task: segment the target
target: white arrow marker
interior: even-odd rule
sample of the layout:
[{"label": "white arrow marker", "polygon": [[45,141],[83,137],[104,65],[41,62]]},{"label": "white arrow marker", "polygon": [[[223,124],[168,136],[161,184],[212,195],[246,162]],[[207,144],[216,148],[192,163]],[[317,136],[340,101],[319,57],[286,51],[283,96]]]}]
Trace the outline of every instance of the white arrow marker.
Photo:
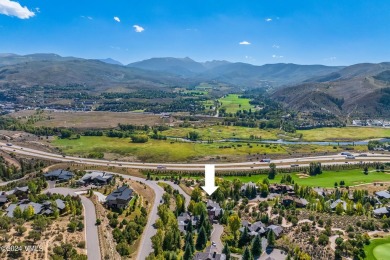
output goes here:
[{"label": "white arrow marker", "polygon": [[203,190],[209,195],[212,195],[218,188],[218,186],[215,186],[215,165],[205,165],[205,186],[202,186]]}]

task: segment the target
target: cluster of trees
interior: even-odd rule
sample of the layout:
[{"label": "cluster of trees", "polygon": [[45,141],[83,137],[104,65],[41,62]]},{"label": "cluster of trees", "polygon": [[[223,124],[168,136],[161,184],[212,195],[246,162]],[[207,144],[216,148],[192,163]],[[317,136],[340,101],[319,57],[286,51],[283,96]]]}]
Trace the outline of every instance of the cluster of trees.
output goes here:
[{"label": "cluster of trees", "polygon": [[[122,256],[126,256],[130,255],[131,251],[129,245],[131,245],[139,238],[143,231],[143,230],[147,223],[147,211],[143,206],[137,205],[140,206],[140,213],[135,216],[133,221],[129,221],[125,218],[119,223],[118,217],[118,213],[110,213],[106,216],[109,220],[109,223],[112,228],[114,228],[113,233],[113,237],[117,244],[116,249],[118,253]],[[138,200],[134,202],[133,207],[136,207]]]},{"label": "cluster of trees", "polygon": [[321,163],[317,162],[311,162],[309,166],[309,175],[314,176],[322,173]]}]

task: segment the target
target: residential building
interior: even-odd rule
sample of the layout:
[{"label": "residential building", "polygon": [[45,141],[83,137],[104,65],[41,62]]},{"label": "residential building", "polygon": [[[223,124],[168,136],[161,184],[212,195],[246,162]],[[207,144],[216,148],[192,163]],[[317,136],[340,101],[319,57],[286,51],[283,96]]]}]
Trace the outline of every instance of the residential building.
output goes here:
[{"label": "residential building", "polygon": [[292,205],[290,204],[295,204],[296,207],[304,208],[308,205],[308,201],[307,200],[303,198],[299,198],[291,196],[287,195],[289,196],[284,196],[282,200],[282,204],[287,207],[288,206]]},{"label": "residential building", "polygon": [[77,184],[86,186],[92,184],[102,186],[100,185],[105,185],[109,183],[113,178],[113,176],[114,175],[99,171],[93,171],[86,174],[80,179],[77,182]]},{"label": "residential building", "polygon": [[282,234],[283,230],[284,229],[280,226],[276,225],[271,225],[267,227],[267,231],[273,232],[276,237],[278,237]]},{"label": "residential building", "polygon": [[118,188],[108,195],[106,199],[106,203],[108,207],[113,208],[123,209],[126,208],[133,197],[133,190],[126,186],[121,186],[123,187]]},{"label": "residential building", "polygon": [[[53,206],[51,201],[46,201],[41,204],[41,203],[32,202],[27,199],[24,199],[15,204],[10,204],[6,210],[8,218],[9,217],[13,217],[14,210],[18,205],[22,212],[30,206],[32,206],[34,210],[34,214],[37,215],[49,215],[53,214],[54,210]],[[57,199],[55,201],[60,212],[62,212],[65,208],[65,204],[63,200]]]},{"label": "residential building", "polygon": [[177,218],[178,222],[178,226],[180,231],[185,233],[187,230],[188,223],[191,221],[192,223],[192,227],[193,225],[194,229],[197,224],[198,218],[197,216],[192,216],[191,214],[187,213],[181,213]]},{"label": "residential building", "polygon": [[218,219],[222,212],[222,210],[219,204],[218,203],[211,200],[208,200],[206,206],[208,213],[209,218],[212,222]]},{"label": "residential building", "polygon": [[390,199],[390,193],[386,190],[381,191],[375,192],[375,195],[380,199]]},{"label": "residential building", "polygon": [[218,253],[215,247],[211,246],[210,246],[205,249],[205,252],[199,252],[195,254],[193,259],[196,260],[224,260],[226,259],[226,255],[221,253]]},{"label": "residential building", "polygon": [[266,233],[267,231],[266,226],[260,221],[256,221],[258,222],[251,223],[245,220],[243,221],[242,222],[242,227],[240,228],[240,232],[243,232],[245,228],[248,228],[249,234],[251,236],[261,235]]},{"label": "residential building", "polygon": [[49,180],[55,180],[59,182],[64,182],[68,181],[74,177],[74,175],[73,173],[62,169],[58,169],[44,174],[44,177]]}]

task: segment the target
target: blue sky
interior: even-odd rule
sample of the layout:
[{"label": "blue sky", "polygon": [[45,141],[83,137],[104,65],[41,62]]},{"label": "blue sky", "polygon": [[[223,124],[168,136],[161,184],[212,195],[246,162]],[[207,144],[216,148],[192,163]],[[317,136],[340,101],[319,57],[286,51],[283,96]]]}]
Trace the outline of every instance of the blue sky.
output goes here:
[{"label": "blue sky", "polygon": [[224,60],[246,62],[254,64],[279,63],[346,65],[363,62],[375,62],[390,61],[390,49],[388,45],[390,41],[390,1],[330,0],[323,1],[311,0],[269,0],[234,1],[226,0],[147,0],[143,1],[127,0],[69,0],[65,1],[53,0],[21,0],[17,2],[10,0],[0,0],[0,53],[10,53],[25,54],[41,52],[88,58],[105,58],[110,57],[126,64],[131,62],[154,57],[190,57],[197,61],[216,60]]}]

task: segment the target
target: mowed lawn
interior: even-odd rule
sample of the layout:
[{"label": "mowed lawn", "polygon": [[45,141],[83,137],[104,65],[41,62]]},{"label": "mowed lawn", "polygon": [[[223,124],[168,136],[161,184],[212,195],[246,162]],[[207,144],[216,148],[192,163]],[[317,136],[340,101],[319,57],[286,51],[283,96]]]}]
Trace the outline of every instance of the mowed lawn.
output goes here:
[{"label": "mowed lawn", "polygon": [[[390,174],[385,173],[381,172],[369,172],[368,176],[363,173],[362,169],[355,169],[351,170],[329,171],[325,171],[321,174],[316,176],[311,176],[303,178],[299,173],[291,173],[293,180],[300,185],[316,187],[323,187],[330,188],[334,187],[334,182],[340,183],[340,181],[345,181],[345,186],[351,186],[376,182],[390,181]],[[268,176],[266,175],[254,175],[250,177],[248,176],[239,177],[233,176],[223,177],[224,179],[231,180],[237,178],[244,182],[254,182],[261,181]],[[280,183],[283,174],[278,174],[274,180],[270,180],[270,183]]]},{"label": "mowed lawn", "polygon": [[236,138],[243,139],[250,139],[251,135],[255,136],[259,138],[270,140],[276,140],[278,139],[277,135],[279,130],[275,129],[267,129],[267,130],[256,128],[252,128],[233,126],[223,126],[213,125],[215,126],[200,127],[195,129],[193,128],[172,128],[163,132],[164,135],[177,137],[186,138],[189,132],[194,131],[199,132],[201,140],[206,140],[213,139],[211,140],[232,139]]},{"label": "mowed lawn", "polygon": [[390,259],[390,235],[389,237],[380,239],[372,239],[370,245],[366,246],[365,247],[366,259],[373,260],[386,260]]},{"label": "mowed lawn", "polygon": [[254,107],[249,103],[250,99],[244,98],[240,98],[240,96],[236,94],[230,94],[220,99],[219,98],[219,102],[223,103],[222,104],[221,108],[225,108],[227,113],[234,113],[239,110],[249,110],[249,109]]},{"label": "mowed lawn", "polygon": [[303,134],[302,139],[306,141],[348,141],[365,140],[375,138],[390,138],[390,129],[381,128],[363,127],[344,127],[342,128],[320,128],[308,130],[298,130],[297,133]]}]

